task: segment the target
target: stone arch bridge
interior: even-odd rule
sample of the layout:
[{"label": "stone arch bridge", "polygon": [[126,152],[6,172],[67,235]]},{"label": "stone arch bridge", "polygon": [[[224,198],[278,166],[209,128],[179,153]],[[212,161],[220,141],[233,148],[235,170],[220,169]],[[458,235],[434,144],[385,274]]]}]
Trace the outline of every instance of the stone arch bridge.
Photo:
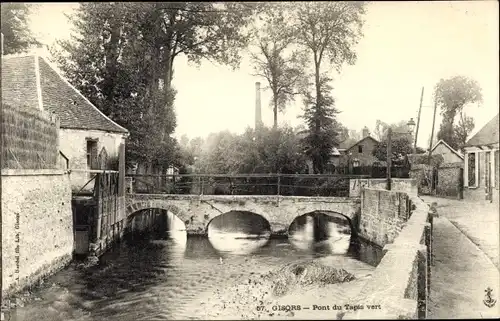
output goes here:
[{"label": "stone arch bridge", "polygon": [[236,210],[253,212],[262,216],[269,222],[273,233],[284,233],[297,216],[319,210],[336,212],[345,216],[351,221],[361,212],[360,198],[338,197],[323,197],[275,196],[219,195],[183,195],[161,194],[135,194],[131,193],[126,195],[126,213],[127,217],[133,216],[136,212],[147,209],[162,209],[170,212],[175,215],[185,223],[188,234],[198,234],[205,233],[209,222],[215,217],[228,212]]}]

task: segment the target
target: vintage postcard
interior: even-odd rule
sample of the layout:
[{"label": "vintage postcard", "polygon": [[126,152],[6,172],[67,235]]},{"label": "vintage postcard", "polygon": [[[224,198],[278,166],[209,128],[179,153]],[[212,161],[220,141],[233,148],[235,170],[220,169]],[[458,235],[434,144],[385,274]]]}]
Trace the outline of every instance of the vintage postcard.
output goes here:
[{"label": "vintage postcard", "polygon": [[379,1],[373,2],[351,1],[243,2],[127,2],[1,3],[1,265],[2,283],[1,320],[33,321],[254,320],[496,318],[500,317],[499,238],[499,4],[494,1]]}]

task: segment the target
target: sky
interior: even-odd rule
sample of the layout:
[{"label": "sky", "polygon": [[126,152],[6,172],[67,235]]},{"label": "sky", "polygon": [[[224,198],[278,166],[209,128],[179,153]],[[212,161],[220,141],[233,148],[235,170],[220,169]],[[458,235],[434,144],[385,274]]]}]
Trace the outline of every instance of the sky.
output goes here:
[{"label": "sky", "polygon": [[[360,131],[365,125],[373,132],[377,118],[389,124],[412,118],[417,121],[421,90],[424,86],[424,94],[417,145],[427,147],[432,126],[433,104],[432,89],[440,79],[460,75],[467,76],[477,81],[483,89],[483,104],[466,106],[466,113],[475,119],[476,125],[472,135],[499,112],[499,84],[498,1],[419,2],[412,2],[373,2],[368,5],[363,30],[364,36],[356,47],[358,58],[354,65],[344,67],[340,73],[332,73],[333,96],[336,100],[336,106],[341,112],[337,117],[346,127]],[[198,66],[189,64],[184,56],[176,59],[173,84],[178,91],[175,103],[177,118],[176,138],[184,134],[191,138],[225,130],[240,133],[254,124],[255,104],[255,82],[260,81],[265,87],[265,80],[252,76],[252,67],[245,57],[238,70],[205,62]],[[68,38],[71,28],[64,14],[70,12],[78,3],[45,3],[38,5],[37,12],[31,16],[31,26],[41,41],[48,45],[53,44],[55,40]],[[280,123],[295,126],[302,124],[302,102],[300,98],[294,103],[289,105],[285,113],[279,115]],[[272,110],[269,104],[270,92],[262,91],[262,116],[264,124],[272,126],[273,119]],[[436,118],[435,136],[438,130],[441,118],[438,110]]]}]

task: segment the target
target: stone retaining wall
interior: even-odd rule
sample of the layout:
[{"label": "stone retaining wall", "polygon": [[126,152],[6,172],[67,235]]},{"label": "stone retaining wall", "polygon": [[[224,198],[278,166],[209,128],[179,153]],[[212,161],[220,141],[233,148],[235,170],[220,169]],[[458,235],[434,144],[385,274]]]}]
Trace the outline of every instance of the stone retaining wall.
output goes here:
[{"label": "stone retaining wall", "polygon": [[[429,297],[430,279],[430,267],[432,263],[432,227],[433,213],[429,210],[429,206],[417,197],[411,197],[411,201],[414,206],[411,216],[402,230],[392,244],[388,244],[383,248],[386,253],[374,272],[371,279],[367,281],[361,292],[350,300],[354,305],[359,304],[365,308],[355,311],[350,311],[341,316],[344,319],[421,319],[427,316],[427,301]],[[379,305],[379,309],[368,309],[366,305]]]},{"label": "stone retaining wall", "polygon": [[7,296],[35,283],[41,278],[56,271],[71,261],[74,241],[71,202],[71,191],[68,173],[58,170],[2,170],[2,287],[2,296]]},{"label": "stone retaining wall", "polygon": [[359,224],[359,235],[364,238],[382,247],[389,243],[392,243],[409,217],[409,208],[408,195],[403,192],[369,188],[363,188],[361,192],[361,212]]}]

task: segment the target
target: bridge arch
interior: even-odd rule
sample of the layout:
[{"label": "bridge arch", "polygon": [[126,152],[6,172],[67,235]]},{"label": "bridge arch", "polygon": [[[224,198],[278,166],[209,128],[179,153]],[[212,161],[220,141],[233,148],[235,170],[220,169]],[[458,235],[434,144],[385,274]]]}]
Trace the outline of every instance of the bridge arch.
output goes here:
[{"label": "bridge arch", "polygon": [[[266,216],[261,214],[250,211],[244,210],[232,210],[222,213],[211,218],[208,222],[205,227],[205,233],[208,234],[209,228],[215,222],[226,217],[235,226],[228,226],[231,228],[236,229],[241,226],[246,231],[240,231],[249,234],[259,234],[261,231],[266,230],[271,231],[271,224]],[[245,225],[245,221],[249,221],[252,220],[257,224],[251,224]],[[256,220],[261,220],[259,221],[255,221]]]},{"label": "bridge arch", "polygon": [[290,223],[287,230],[287,234],[290,235],[290,233],[294,228],[301,221],[305,221],[307,216],[313,216],[325,215],[335,223],[340,224],[344,223],[341,221],[347,222],[349,227],[349,233],[353,236],[356,232],[355,227],[350,217],[342,213],[336,211],[324,210],[315,210],[296,216]]},{"label": "bridge arch", "polygon": [[164,201],[156,200],[149,200],[145,201],[139,201],[127,206],[126,210],[126,214],[127,218],[134,216],[134,214],[140,211],[150,209],[159,209],[164,210],[173,214],[186,224],[188,222],[192,220],[192,217],[190,216],[177,206],[168,203]]}]

